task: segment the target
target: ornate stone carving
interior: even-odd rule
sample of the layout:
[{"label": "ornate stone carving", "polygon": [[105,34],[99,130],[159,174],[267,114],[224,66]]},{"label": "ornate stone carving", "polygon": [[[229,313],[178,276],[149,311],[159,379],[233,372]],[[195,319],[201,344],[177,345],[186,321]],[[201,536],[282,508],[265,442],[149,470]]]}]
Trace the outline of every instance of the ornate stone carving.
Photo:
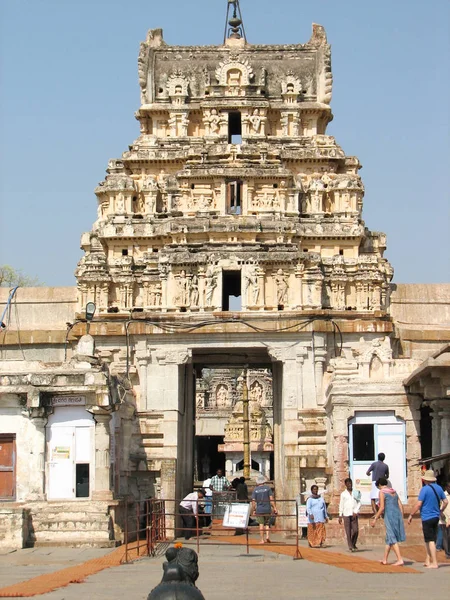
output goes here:
[{"label": "ornate stone carving", "polygon": [[283,306],[287,305],[288,301],[288,294],[289,286],[287,278],[282,269],[278,269],[274,278],[276,286],[277,298],[277,304]]}]

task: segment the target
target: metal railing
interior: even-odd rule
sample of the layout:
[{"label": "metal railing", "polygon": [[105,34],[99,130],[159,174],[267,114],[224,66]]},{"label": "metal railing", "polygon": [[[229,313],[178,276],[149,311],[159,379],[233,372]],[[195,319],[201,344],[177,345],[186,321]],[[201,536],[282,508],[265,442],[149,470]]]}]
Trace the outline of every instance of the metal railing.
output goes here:
[{"label": "metal railing", "polygon": [[[227,502],[225,496],[221,496],[212,501],[212,513],[203,512],[205,499],[197,501],[197,515],[192,512],[185,512],[180,506],[181,499],[151,499],[136,504],[134,512],[126,507],[125,524],[125,543],[124,562],[147,556],[155,556],[164,547],[178,537],[195,539],[197,553],[200,553],[201,546],[210,543],[229,546],[234,545],[242,547],[244,545],[243,536],[245,536],[246,553],[250,555],[250,549],[260,545],[261,532],[259,526],[254,524],[256,515],[250,516],[248,527],[224,527],[223,522],[224,514],[227,504],[231,507],[239,502]],[[302,559],[300,548],[301,529],[298,525],[299,521],[299,511],[297,501],[290,499],[276,499],[278,513],[266,516],[271,518],[270,533],[281,534],[283,539],[279,541],[272,540],[272,546],[289,546],[294,548],[293,556],[294,560]],[[221,537],[226,537],[226,541],[221,541]],[[264,536],[267,530],[263,530]]]}]

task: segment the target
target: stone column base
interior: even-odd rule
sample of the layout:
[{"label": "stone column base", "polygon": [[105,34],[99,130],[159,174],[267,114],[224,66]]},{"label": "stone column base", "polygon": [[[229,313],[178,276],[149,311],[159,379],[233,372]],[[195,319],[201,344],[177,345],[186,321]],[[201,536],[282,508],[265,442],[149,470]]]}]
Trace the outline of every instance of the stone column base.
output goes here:
[{"label": "stone column base", "polygon": [[93,501],[106,501],[113,500],[113,495],[112,491],[107,490],[109,491],[93,491],[92,496],[93,497],[91,497]]}]

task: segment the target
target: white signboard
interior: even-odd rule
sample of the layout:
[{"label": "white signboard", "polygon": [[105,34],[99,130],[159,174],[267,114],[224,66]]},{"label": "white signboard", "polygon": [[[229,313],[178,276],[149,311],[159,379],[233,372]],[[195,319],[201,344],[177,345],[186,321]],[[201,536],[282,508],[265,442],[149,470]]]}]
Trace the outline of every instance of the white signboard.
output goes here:
[{"label": "white signboard", "polygon": [[250,510],[250,504],[244,503],[232,503],[226,505],[225,510],[222,526],[226,527],[246,529],[248,525]]},{"label": "white signboard", "polygon": [[86,398],[83,396],[54,396],[50,398],[50,406],[65,406],[86,405]]},{"label": "white signboard", "polygon": [[306,505],[299,505],[298,508],[298,527],[307,527],[309,523],[309,520],[307,516],[306,509]]}]

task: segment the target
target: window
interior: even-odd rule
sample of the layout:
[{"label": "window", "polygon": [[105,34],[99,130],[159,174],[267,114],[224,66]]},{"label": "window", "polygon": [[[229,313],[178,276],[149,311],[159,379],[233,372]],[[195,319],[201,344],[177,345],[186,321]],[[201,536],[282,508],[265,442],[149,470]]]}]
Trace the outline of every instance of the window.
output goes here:
[{"label": "window", "polygon": [[236,271],[224,270],[222,277],[222,311],[241,311],[241,271],[237,270]]},{"label": "window", "polygon": [[242,135],[241,112],[229,112],[228,115],[228,143],[234,144],[238,144],[242,143]]},{"label": "window", "polygon": [[353,432],[353,461],[375,461],[375,455],[374,424],[352,424]]},{"label": "window", "polygon": [[240,215],[241,213],[242,182],[236,180],[229,183],[227,187],[227,213],[230,214]]}]

